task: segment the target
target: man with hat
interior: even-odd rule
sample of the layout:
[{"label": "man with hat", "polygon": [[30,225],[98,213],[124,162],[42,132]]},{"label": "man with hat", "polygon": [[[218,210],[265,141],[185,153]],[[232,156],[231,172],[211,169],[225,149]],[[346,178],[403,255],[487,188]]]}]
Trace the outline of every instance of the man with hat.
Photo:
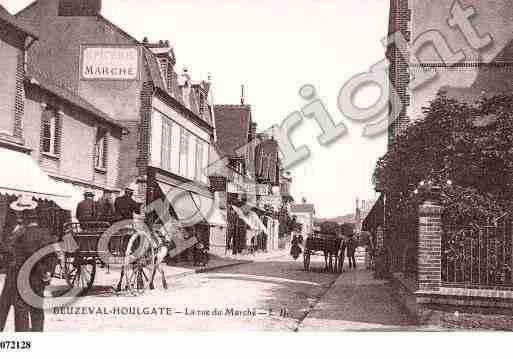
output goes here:
[{"label": "man with hat", "polygon": [[115,200],[115,206],[116,216],[119,221],[124,220],[132,220],[134,213],[140,214],[141,210],[141,204],[137,202],[132,198],[135,191],[135,188],[132,186],[126,186],[123,196],[119,197]]},{"label": "man with hat", "polygon": [[94,193],[90,191],[86,191],[84,194],[84,199],[78,204],[76,212],[76,216],[80,224],[82,229],[87,229],[87,222],[91,222],[97,220],[97,215],[96,204],[94,200]]},{"label": "man with hat", "polygon": [[18,222],[8,238],[1,244],[6,248],[8,255],[8,266],[3,289],[0,298],[0,331],[4,330],[10,307],[14,307],[15,331],[43,331],[44,323],[43,299],[45,286],[49,284],[54,263],[52,259],[44,259],[38,262],[31,271],[29,282],[33,292],[39,297],[38,303],[30,305],[24,301],[19,292],[25,288],[18,288],[17,282],[22,266],[38,250],[50,244],[57,242],[57,238],[51,236],[47,229],[40,227],[36,210],[37,204],[31,197],[22,195],[19,199],[10,204],[10,209],[17,213]]}]

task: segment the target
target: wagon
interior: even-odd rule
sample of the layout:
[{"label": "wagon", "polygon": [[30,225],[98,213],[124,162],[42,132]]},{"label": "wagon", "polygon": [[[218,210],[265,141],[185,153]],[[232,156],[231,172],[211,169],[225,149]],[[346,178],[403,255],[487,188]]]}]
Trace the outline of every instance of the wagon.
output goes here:
[{"label": "wagon", "polygon": [[325,270],[335,272],[333,271],[342,272],[343,256],[345,255],[341,249],[342,238],[334,234],[316,232],[307,237],[305,245],[303,257],[304,263],[304,269],[308,271],[310,269],[311,255],[323,255],[325,259]]},{"label": "wagon", "polygon": [[[111,225],[107,222],[88,222],[86,223],[64,223],[64,250],[60,257],[60,263],[56,269],[56,276],[64,279],[68,287],[68,292],[74,288],[77,295],[85,295],[90,291],[94,283],[98,266],[106,267],[109,272],[111,264],[119,264],[121,270],[117,291],[124,289],[140,293],[149,287],[150,279],[154,273],[153,268],[155,256],[152,245],[142,245],[142,240],[147,241],[149,236],[140,236],[134,226],[128,226],[114,231],[110,231]],[[108,235],[107,248],[102,249],[98,246],[103,235]],[[142,247],[145,253],[140,253],[135,257],[130,257]]]}]

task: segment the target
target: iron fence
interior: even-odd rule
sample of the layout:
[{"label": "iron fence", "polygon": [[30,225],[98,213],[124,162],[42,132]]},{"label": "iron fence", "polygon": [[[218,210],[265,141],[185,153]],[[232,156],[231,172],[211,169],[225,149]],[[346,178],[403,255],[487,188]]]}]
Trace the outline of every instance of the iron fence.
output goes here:
[{"label": "iron fence", "polygon": [[513,279],[512,275],[513,261],[513,241],[511,225],[511,218],[508,213],[491,225],[480,226],[473,223],[462,228],[444,228],[442,239],[442,250],[441,267],[442,285],[447,286],[468,288],[513,290]]}]

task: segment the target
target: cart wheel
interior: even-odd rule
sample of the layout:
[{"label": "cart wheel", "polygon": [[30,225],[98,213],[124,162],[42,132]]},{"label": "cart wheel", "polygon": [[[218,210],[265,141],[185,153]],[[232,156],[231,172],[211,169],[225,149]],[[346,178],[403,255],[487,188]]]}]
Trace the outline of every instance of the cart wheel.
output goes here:
[{"label": "cart wheel", "polygon": [[81,296],[86,294],[90,291],[93,285],[95,277],[96,271],[96,264],[94,260],[89,260],[75,257],[71,257],[67,256],[65,260],[65,278],[67,283],[70,288],[79,288],[82,290],[77,294]]},{"label": "cart wheel", "polygon": [[[152,279],[154,271],[156,257],[154,252],[153,243],[144,235],[135,235],[130,238],[126,251],[126,258],[131,258],[131,262],[126,264],[126,287],[133,295],[142,295],[147,289],[151,289],[154,283],[152,283]],[[135,257],[133,257],[134,253],[141,252],[141,248],[145,249]]]},{"label": "cart wheel", "polygon": [[307,272],[309,270],[310,264],[310,252],[305,250],[304,255],[304,268]]}]

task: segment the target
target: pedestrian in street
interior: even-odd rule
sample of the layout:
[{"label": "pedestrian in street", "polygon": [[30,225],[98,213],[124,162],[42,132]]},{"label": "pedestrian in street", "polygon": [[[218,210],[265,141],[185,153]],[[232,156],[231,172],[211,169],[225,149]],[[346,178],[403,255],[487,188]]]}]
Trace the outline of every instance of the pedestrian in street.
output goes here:
[{"label": "pedestrian in street", "polygon": [[127,220],[133,220],[135,214],[141,214],[141,204],[137,202],[133,199],[133,195],[135,191],[134,187],[127,186],[124,191],[124,195],[119,197],[115,201],[115,205],[116,217],[118,221]]},{"label": "pedestrian in street", "polygon": [[292,257],[296,260],[302,252],[302,250],[299,244],[302,244],[303,241],[301,236],[296,234],[295,236],[294,234],[291,244],[291,249],[290,253]]},{"label": "pedestrian in street", "polygon": [[96,204],[94,200],[94,193],[90,191],[86,191],[84,194],[84,199],[78,204],[76,212],[76,216],[81,226],[82,230],[88,230],[90,227],[90,223],[87,222],[92,222],[97,220],[97,211]]},{"label": "pedestrian in street", "polygon": [[347,245],[348,241],[348,237],[344,235],[341,235],[342,239],[341,238],[340,250],[342,255],[340,257],[341,262],[340,265],[341,271],[343,271],[343,269],[346,253]]},{"label": "pedestrian in street", "polygon": [[349,266],[350,270],[351,268],[355,269],[356,267],[355,252],[357,247],[357,243],[354,234],[349,237],[347,244],[347,255],[349,262]]},{"label": "pedestrian in street", "polygon": [[245,253],[246,255],[250,255],[254,254],[253,251],[253,247],[255,231],[249,228],[247,228],[245,238]]},{"label": "pedestrian in street", "polygon": [[11,204],[10,209],[17,213],[18,222],[8,238],[2,244],[8,254],[8,263],[4,286],[0,298],[0,331],[4,331],[10,307],[14,307],[14,317],[15,331],[19,332],[32,331],[43,331],[44,327],[44,288],[49,284],[56,261],[56,257],[46,258],[38,262],[32,270],[29,277],[29,284],[33,292],[39,297],[37,303],[27,304],[19,293],[24,289],[18,287],[17,282],[22,266],[38,250],[50,244],[57,242],[57,238],[51,235],[47,229],[40,226],[36,210],[37,204],[30,196],[22,196]]}]

